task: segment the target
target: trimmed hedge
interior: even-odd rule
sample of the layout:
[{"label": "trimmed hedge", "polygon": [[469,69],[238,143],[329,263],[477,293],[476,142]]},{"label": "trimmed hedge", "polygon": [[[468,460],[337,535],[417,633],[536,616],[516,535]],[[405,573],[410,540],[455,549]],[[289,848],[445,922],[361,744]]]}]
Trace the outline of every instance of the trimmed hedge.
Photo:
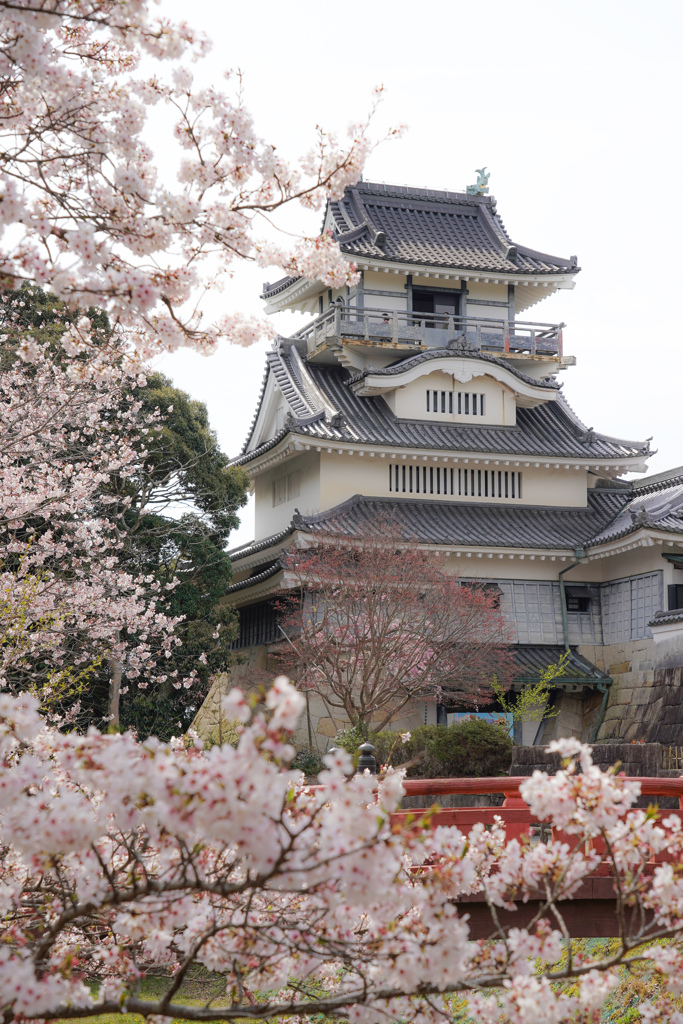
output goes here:
[{"label": "trimmed hedge", "polygon": [[[407,770],[407,778],[432,778],[500,776],[508,772],[511,765],[512,741],[502,727],[476,719],[459,721],[449,726],[428,725],[411,729],[411,739],[404,745],[396,733],[387,731],[369,735],[368,740],[376,747],[375,756],[380,764],[390,763],[396,767],[423,753],[422,758]],[[354,730],[338,736],[336,742],[356,756],[359,739]]]}]

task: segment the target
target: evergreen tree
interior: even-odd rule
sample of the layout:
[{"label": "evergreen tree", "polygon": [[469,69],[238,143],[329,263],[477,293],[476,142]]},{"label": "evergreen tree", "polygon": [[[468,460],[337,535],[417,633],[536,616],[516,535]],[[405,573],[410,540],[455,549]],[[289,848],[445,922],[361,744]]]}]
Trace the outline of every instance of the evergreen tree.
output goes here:
[{"label": "evergreen tree", "polygon": [[[124,560],[139,572],[148,573],[170,587],[163,603],[167,615],[184,617],[175,630],[182,643],[168,663],[169,677],[161,691],[138,696],[122,705],[121,725],[134,726],[141,735],[152,732],[162,737],[187,728],[207,688],[210,675],[227,667],[230,662],[230,643],[237,633],[235,611],[219,603],[233,576],[226,548],[230,532],[238,526],[237,511],[245,504],[248,478],[243,469],[230,466],[209,424],[206,406],[177,388],[161,373],[153,373],[136,393],[150,413],[159,408],[163,417],[158,427],[137,441],[145,451],[136,476],[113,482],[112,490],[121,503],[125,533]],[[190,699],[179,700],[179,680],[195,671],[200,681],[189,692]]]},{"label": "evergreen tree", "polygon": [[[118,560],[122,570],[146,581],[151,591],[160,583],[162,595],[155,598],[157,608],[171,618],[179,618],[173,633],[180,642],[170,657],[160,654],[164,664],[160,679],[130,686],[124,671],[117,674],[105,660],[88,678],[88,693],[76,722],[80,727],[102,723],[113,711],[114,726],[134,727],[142,737],[153,733],[164,739],[187,728],[202,700],[212,673],[225,669],[230,662],[230,645],[236,633],[236,613],[219,603],[233,576],[226,549],[230,532],[238,525],[237,511],[245,503],[248,478],[243,469],[230,466],[210,426],[206,407],[179,389],[165,376],[153,371],[122,397],[123,404],[140,403],[139,430],[130,430],[125,439],[137,454],[133,471],[110,476],[102,488],[102,510],[116,530],[120,544]],[[3,333],[1,372],[17,363],[16,345],[29,335],[57,362],[68,363],[59,342],[63,334],[83,315],[37,287],[27,285],[0,294],[0,327]],[[92,307],[87,312],[94,338],[110,347],[115,337],[106,314]]]}]

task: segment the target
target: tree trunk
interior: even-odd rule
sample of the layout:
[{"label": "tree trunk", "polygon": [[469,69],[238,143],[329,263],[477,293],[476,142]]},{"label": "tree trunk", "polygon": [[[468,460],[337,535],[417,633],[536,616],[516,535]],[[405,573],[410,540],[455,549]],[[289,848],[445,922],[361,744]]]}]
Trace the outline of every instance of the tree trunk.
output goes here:
[{"label": "tree trunk", "polygon": [[122,668],[120,660],[113,658],[110,662],[111,671],[109,689],[109,705],[108,710],[109,720],[109,724],[117,729],[120,727],[120,695],[122,679]]}]

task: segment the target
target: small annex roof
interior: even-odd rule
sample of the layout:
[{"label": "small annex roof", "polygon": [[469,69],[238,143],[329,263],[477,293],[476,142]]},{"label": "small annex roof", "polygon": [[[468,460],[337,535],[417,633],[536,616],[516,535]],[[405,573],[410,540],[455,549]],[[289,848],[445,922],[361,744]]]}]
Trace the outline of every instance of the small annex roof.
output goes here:
[{"label": "small annex roof", "polygon": [[[530,683],[538,680],[543,672],[551,665],[556,663],[565,655],[565,647],[558,645],[537,645],[517,644],[511,647],[516,667],[515,678],[520,682]],[[604,681],[611,681],[611,677],[598,668],[572,648],[569,653],[564,674],[549,685],[578,684],[589,685]]]},{"label": "small annex roof", "polygon": [[[323,228],[331,230],[342,251],[356,261],[387,262],[415,267],[438,268],[474,273],[487,273],[517,277],[533,276],[554,277],[575,275],[579,270],[576,257],[561,258],[512,242],[498,213],[495,197],[367,182],[360,182],[347,188],[342,199],[328,203]],[[275,283],[265,285],[262,298],[271,300],[294,284],[300,278],[286,277]]]},{"label": "small annex roof", "polygon": [[640,486],[635,482],[628,501],[624,503],[615,517],[600,531],[589,540],[591,545],[609,542],[630,534],[641,528],[670,533],[683,534],[683,478],[679,476],[667,479],[667,474],[660,474],[664,479],[657,483]]},{"label": "small annex roof", "polygon": [[[342,366],[305,363],[294,344],[281,341],[276,349],[268,354],[268,364],[258,408],[242,451],[232,464],[246,465],[272,449],[290,433],[326,443],[342,442],[359,445],[382,445],[396,448],[589,460],[626,460],[649,455],[649,444],[610,437],[589,429],[581,422],[554,383],[534,381],[534,386],[547,389],[557,400],[531,408],[519,408],[515,426],[481,425],[398,419],[380,395],[358,396],[350,385],[355,378]],[[290,418],[282,429],[263,441],[258,438],[257,426],[271,375],[277,382],[290,410]],[[467,352],[464,357],[498,363],[497,357]],[[505,369],[523,380],[527,377],[504,362]],[[461,352],[448,353],[463,359]],[[423,353],[429,359],[433,353]]]},{"label": "small annex roof", "polygon": [[657,611],[652,619],[647,623],[651,627],[655,627],[683,623],[683,609],[675,609],[670,611],[661,610]]}]

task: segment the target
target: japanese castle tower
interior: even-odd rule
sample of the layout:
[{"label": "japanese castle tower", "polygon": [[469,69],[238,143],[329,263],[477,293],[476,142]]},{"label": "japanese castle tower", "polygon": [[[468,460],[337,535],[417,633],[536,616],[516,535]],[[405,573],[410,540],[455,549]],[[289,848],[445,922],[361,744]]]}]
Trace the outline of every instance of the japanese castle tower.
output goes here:
[{"label": "japanese castle tower", "polygon": [[[557,375],[576,362],[563,348],[563,325],[530,321],[546,296],[575,286],[578,259],[554,257],[510,240],[493,198],[478,187],[459,193],[360,182],[327,207],[325,224],[361,273],[358,285],[334,291],[306,279],[289,277],[264,287],[265,311],[298,310],[312,315],[310,324],[292,338],[278,338],[268,355],[261,396],[238,463],[249,472],[256,497],[255,541],[230,552],[236,577],[228,598],[240,609],[240,648],[249,663],[267,667],[268,644],[280,639],[272,600],[287,585],[279,559],[283,550],[335,529],[354,536],[390,514],[411,541],[444,551],[448,570],[497,588],[505,616],[514,624],[520,687],[571,647],[569,673],[555,685],[556,718],[526,725],[522,743],[539,743],[569,733],[591,740],[683,742],[683,710],[677,672],[683,663],[683,531],[683,468],[628,483],[624,474],[646,473],[649,443],[622,439],[585,427],[568,404]],[[324,748],[338,727],[321,707],[314,714],[313,731]],[[421,704],[412,721],[445,720],[444,709]],[[211,693],[197,719],[206,730],[212,702]]]}]

